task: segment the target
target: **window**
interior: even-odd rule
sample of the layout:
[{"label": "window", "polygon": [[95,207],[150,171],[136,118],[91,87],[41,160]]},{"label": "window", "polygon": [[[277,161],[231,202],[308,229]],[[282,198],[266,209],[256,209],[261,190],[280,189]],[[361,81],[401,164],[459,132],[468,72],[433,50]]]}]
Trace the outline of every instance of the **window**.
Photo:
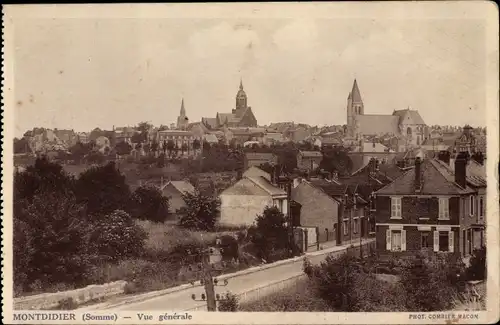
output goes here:
[{"label": "window", "polygon": [[449,198],[439,198],[439,214],[438,218],[441,219],[448,220],[449,218]]},{"label": "window", "polygon": [[479,199],[479,214],[482,218],[484,215],[484,198],[481,196]]},{"label": "window", "polygon": [[434,238],[433,243],[435,253],[436,252],[453,252],[454,250],[454,233],[451,231],[444,231],[440,230],[442,231],[434,231]]},{"label": "window", "polygon": [[449,249],[449,245],[448,240],[449,242],[449,236],[448,232],[439,232],[439,237],[438,241],[439,245],[439,251],[444,252],[448,251]]},{"label": "window", "polygon": [[469,204],[469,212],[470,216],[473,216],[474,214],[474,196],[471,195],[470,197]]},{"label": "window", "polygon": [[430,232],[421,232],[421,249],[427,249],[431,248],[430,241]]},{"label": "window", "polygon": [[399,230],[393,229],[390,229],[386,230],[386,249],[389,251],[405,251],[406,249],[406,231],[401,229]]},{"label": "window", "polygon": [[359,219],[354,219],[353,228],[353,233],[357,233],[358,231],[359,223]]},{"label": "window", "polygon": [[343,225],[344,235],[348,235],[348,225],[347,221],[343,221]]},{"label": "window", "polygon": [[391,200],[391,219],[400,219],[402,218],[401,213],[401,198],[399,197],[392,197]]}]

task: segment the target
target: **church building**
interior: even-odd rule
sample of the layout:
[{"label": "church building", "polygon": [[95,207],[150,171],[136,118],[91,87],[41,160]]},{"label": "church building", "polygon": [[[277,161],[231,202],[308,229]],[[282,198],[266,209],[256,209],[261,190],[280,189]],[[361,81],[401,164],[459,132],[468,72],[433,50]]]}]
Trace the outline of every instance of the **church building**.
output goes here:
[{"label": "church building", "polygon": [[364,136],[394,135],[405,139],[408,145],[420,146],[427,136],[427,127],[417,110],[406,109],[393,111],[392,115],[372,114],[365,114],[363,101],[356,80],[354,80],[352,90],[349,94],[347,101],[347,135],[351,138],[361,138]]},{"label": "church building", "polygon": [[231,127],[257,127],[257,121],[250,106],[247,105],[247,96],[243,88],[242,80],[240,84],[236,97],[236,104],[234,109],[232,109],[231,113],[217,113],[215,120],[208,118],[202,118],[202,122],[209,125],[205,125],[210,128],[220,128],[224,126]]},{"label": "church building", "polygon": [[186,111],[184,105],[184,99],[182,99],[181,105],[180,114],[177,119],[177,129],[181,130],[185,130],[189,123],[189,120],[187,116],[186,115]]}]

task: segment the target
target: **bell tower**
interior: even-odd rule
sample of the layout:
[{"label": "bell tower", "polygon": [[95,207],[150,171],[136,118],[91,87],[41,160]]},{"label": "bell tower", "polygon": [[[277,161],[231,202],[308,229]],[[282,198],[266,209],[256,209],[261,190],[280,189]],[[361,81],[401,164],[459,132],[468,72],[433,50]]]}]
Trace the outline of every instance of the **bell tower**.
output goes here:
[{"label": "bell tower", "polygon": [[356,115],[364,115],[364,105],[360,93],[356,79],[355,78],[351,92],[349,94],[347,101],[347,128],[349,136],[354,137],[356,132],[355,133],[356,125]]},{"label": "bell tower", "polygon": [[241,112],[243,112],[247,107],[247,96],[243,88],[242,80],[240,78],[240,84],[239,89],[237,93],[236,98],[235,113],[238,114]]}]

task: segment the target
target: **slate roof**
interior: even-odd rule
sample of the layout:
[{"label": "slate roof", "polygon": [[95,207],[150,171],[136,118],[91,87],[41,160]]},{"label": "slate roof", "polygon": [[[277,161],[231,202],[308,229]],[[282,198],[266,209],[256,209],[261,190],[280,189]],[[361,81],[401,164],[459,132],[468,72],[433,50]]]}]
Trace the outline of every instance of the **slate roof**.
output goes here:
[{"label": "slate roof", "polygon": [[420,115],[417,110],[414,110],[406,109],[404,110],[396,110],[393,112],[393,116],[398,116],[399,118],[399,124],[404,124],[425,125],[424,121]]},{"label": "slate roof", "polygon": [[286,196],[287,194],[283,189],[276,187],[270,183],[267,179],[261,176],[246,176],[239,181],[235,184],[222,192],[221,194],[226,195],[255,195],[262,196],[266,195],[277,196]]},{"label": "slate roof", "polygon": [[350,94],[349,95],[352,100],[354,103],[358,103],[362,102],[362,100],[358,86],[356,78],[354,81],[352,90]]},{"label": "slate roof", "polygon": [[356,115],[357,126],[358,130],[363,134],[368,135],[383,134],[390,133],[395,134],[399,134],[399,117],[391,115],[375,115],[366,114],[362,115]]},{"label": "slate roof", "polygon": [[202,119],[202,123],[206,125],[211,128],[216,128],[217,126],[217,120],[216,118],[204,117]]},{"label": "slate roof", "polygon": [[[462,194],[466,194],[474,192],[470,187],[463,189],[455,183],[454,176],[447,168],[434,159],[424,159],[421,164],[422,182],[422,186],[419,194],[424,195],[439,195]],[[380,195],[411,195],[415,194],[415,188],[414,184],[415,176],[415,167],[399,177],[391,183],[378,190],[376,193]]]},{"label": "slate roof", "polygon": [[167,183],[160,189],[162,190],[169,185],[171,185],[175,188],[181,193],[191,193],[191,194],[195,192],[195,189],[193,185],[188,182],[184,181],[171,181]]},{"label": "slate roof", "polygon": [[[474,187],[486,187],[487,183],[486,178],[486,170],[484,165],[481,165],[472,159],[470,159],[466,167],[466,179],[469,184]],[[449,174],[454,175],[454,164],[449,165],[442,161],[436,160],[437,163],[443,166],[443,167]]]},{"label": "slate roof", "polygon": [[322,153],[318,151],[299,151],[300,154],[304,157],[309,157],[314,158],[323,157]]},{"label": "slate roof", "polygon": [[277,161],[277,157],[274,153],[270,153],[252,152],[246,152],[245,154],[245,158],[249,160],[262,160]]},{"label": "slate roof", "polygon": [[335,197],[341,196],[347,193],[348,187],[348,185],[344,184],[338,184],[326,181],[327,180],[310,180],[309,182],[313,185],[321,189],[330,196]]}]

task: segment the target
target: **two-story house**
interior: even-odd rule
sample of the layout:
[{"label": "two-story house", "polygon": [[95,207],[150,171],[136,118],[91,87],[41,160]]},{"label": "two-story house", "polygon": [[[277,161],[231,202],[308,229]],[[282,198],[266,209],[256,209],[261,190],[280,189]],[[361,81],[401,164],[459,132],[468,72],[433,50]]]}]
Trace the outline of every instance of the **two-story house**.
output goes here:
[{"label": "two-story house", "polygon": [[297,168],[302,169],[300,170],[312,171],[318,168],[320,164],[323,157],[322,153],[319,151],[299,151],[297,154]]},{"label": "two-story house", "polygon": [[[333,229],[334,237],[338,245],[342,245],[347,243],[351,243],[362,237],[366,237],[368,233],[368,227],[366,214],[368,207],[368,202],[361,197],[357,192],[357,186],[342,184],[334,179],[330,180],[326,179],[310,179],[309,181],[312,185],[321,190],[329,196],[339,202],[338,206],[337,223],[333,223]],[[305,212],[305,208],[301,201],[296,201],[302,204],[301,216]]]},{"label": "two-story house", "polygon": [[423,159],[416,157],[414,168],[379,190],[375,192],[376,208],[376,236],[377,250],[382,254],[397,252],[413,254],[418,251],[429,252],[442,252],[459,253],[464,256],[464,240],[462,231],[469,228],[463,221],[468,214],[467,203],[477,192],[466,183],[466,167],[467,161],[462,154],[454,161],[455,171],[454,176],[438,161],[434,159]]},{"label": "two-story house", "polygon": [[272,183],[271,175],[263,171],[256,167],[252,167],[243,174],[241,179],[231,186],[223,191],[219,196],[221,201],[220,212],[220,223],[226,225],[240,226],[243,225],[249,226],[253,224],[257,216],[262,214],[266,207],[276,206],[286,217],[288,214],[288,193],[283,189]]}]

